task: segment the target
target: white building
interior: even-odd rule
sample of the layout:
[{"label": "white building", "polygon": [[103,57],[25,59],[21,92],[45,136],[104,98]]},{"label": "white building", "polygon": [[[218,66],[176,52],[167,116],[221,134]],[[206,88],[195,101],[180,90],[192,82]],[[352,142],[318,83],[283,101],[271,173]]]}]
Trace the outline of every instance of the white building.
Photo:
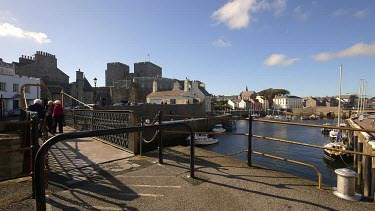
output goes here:
[{"label": "white building", "polygon": [[[40,78],[35,78],[24,76],[15,75],[15,70],[13,65],[8,63],[3,62],[0,58],[0,100],[2,104],[1,109],[2,107],[6,114],[11,110],[19,108],[20,102],[20,88],[25,84],[40,84],[41,82]],[[33,100],[40,97],[40,87],[36,86],[25,86],[25,98],[27,102],[27,105],[32,104]]]},{"label": "white building", "polygon": [[212,96],[206,91],[204,83],[198,81],[194,81],[190,82],[187,78],[184,82],[184,86],[183,89],[180,89],[179,83],[176,81],[172,90],[168,91],[158,91],[158,85],[156,81],[153,82],[153,92],[147,95],[147,103],[156,104],[204,104],[206,112],[211,112],[211,106]]},{"label": "white building", "polygon": [[303,99],[295,96],[283,95],[278,95],[280,96],[275,96],[275,98],[273,100],[273,104],[276,109],[287,109],[298,108],[302,108],[303,106]]},{"label": "white building", "polygon": [[262,104],[262,108],[265,110],[269,109],[269,101],[267,100],[262,96],[257,95],[256,98],[259,102],[260,103]]}]

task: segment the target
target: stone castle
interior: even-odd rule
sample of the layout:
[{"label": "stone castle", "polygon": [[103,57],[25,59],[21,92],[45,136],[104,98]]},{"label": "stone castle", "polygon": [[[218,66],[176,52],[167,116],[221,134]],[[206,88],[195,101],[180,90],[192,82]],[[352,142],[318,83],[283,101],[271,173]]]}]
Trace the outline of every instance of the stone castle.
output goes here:
[{"label": "stone castle", "polygon": [[[157,90],[162,91],[172,90],[177,82],[182,87],[184,87],[184,81],[180,80],[162,77],[162,68],[157,65],[150,62],[140,62],[134,64],[134,73],[130,73],[128,65],[118,62],[107,63],[107,68],[105,71],[105,87],[93,87],[88,81],[81,70],[76,71],[76,81],[69,83],[69,76],[57,67],[57,60],[56,56],[46,52],[38,51],[32,56],[21,55],[18,62],[13,62],[16,74],[40,78],[43,84],[50,85],[55,85],[63,87],[64,92],[81,101],[87,104],[94,103],[104,105],[111,105],[117,103],[146,103],[146,96],[153,92],[153,85],[155,81],[157,85]],[[61,89],[48,86],[42,94],[42,99],[61,99],[60,95]],[[65,104],[72,106],[78,105],[77,101],[66,98]]]}]

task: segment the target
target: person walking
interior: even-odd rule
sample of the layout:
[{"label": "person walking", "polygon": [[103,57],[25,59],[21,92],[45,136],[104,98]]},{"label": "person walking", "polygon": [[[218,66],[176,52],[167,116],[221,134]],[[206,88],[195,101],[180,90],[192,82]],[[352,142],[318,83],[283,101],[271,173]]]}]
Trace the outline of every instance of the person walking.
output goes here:
[{"label": "person walking", "polygon": [[42,100],[38,99],[35,99],[34,102],[34,104],[29,106],[27,110],[29,111],[33,111],[38,113],[38,119],[40,120],[44,120],[45,115],[44,110],[42,104]]},{"label": "person walking", "polygon": [[34,102],[34,104],[29,106],[27,109],[29,111],[37,112],[38,117],[37,117],[39,121],[38,125],[38,129],[39,137],[42,137],[42,128],[44,123],[45,113],[42,104],[42,100],[38,99],[35,99]]},{"label": "person walking", "polygon": [[54,105],[53,101],[48,101],[48,103],[45,109],[45,121],[48,128],[48,132],[53,132],[53,120],[52,116],[54,109]]},{"label": "person walking", "polygon": [[59,127],[59,133],[63,133],[63,127],[64,115],[62,106],[60,101],[59,100],[55,100],[54,103],[55,104],[54,107],[52,115],[53,121],[53,133],[56,133],[57,125],[58,123]]}]

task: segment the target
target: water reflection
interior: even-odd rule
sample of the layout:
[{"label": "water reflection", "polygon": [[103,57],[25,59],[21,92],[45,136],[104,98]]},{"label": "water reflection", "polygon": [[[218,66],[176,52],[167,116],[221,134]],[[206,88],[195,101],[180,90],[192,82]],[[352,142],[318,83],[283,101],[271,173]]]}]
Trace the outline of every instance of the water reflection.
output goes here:
[{"label": "water reflection", "polygon": [[[333,169],[347,167],[345,163],[328,163],[323,160],[324,156],[323,150],[314,148],[301,146],[255,138],[253,138],[253,150],[256,151],[311,164],[318,168],[322,175],[324,184],[335,186],[336,184],[336,175]],[[329,142],[329,137],[321,134],[320,128],[306,127],[258,122],[253,122],[253,134],[289,140],[304,143],[313,144],[321,146]],[[313,169],[295,164],[255,155],[252,155],[253,164],[262,166],[279,171],[306,178],[312,180],[317,181],[317,177],[316,173]],[[207,149],[224,154],[236,152],[247,148],[247,136],[219,136],[220,144],[206,147]],[[248,133],[248,122],[245,120],[239,120],[237,123],[237,128],[232,132],[239,133]],[[305,121],[302,123],[313,124],[317,124],[322,125],[333,120],[315,120],[313,121]],[[243,153],[233,157],[244,160],[247,160],[247,155]]]}]

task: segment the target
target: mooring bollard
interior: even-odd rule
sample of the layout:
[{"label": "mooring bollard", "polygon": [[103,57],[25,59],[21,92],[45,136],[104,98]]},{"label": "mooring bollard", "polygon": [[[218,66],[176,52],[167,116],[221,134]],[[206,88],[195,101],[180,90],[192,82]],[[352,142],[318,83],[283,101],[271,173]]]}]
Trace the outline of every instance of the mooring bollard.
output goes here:
[{"label": "mooring bollard", "polygon": [[335,188],[333,193],[337,196],[344,199],[354,201],[359,201],[362,197],[363,196],[355,192],[355,178],[359,175],[354,171],[353,171],[349,169],[343,168],[341,169],[336,169],[335,172],[337,175],[337,187]]}]

